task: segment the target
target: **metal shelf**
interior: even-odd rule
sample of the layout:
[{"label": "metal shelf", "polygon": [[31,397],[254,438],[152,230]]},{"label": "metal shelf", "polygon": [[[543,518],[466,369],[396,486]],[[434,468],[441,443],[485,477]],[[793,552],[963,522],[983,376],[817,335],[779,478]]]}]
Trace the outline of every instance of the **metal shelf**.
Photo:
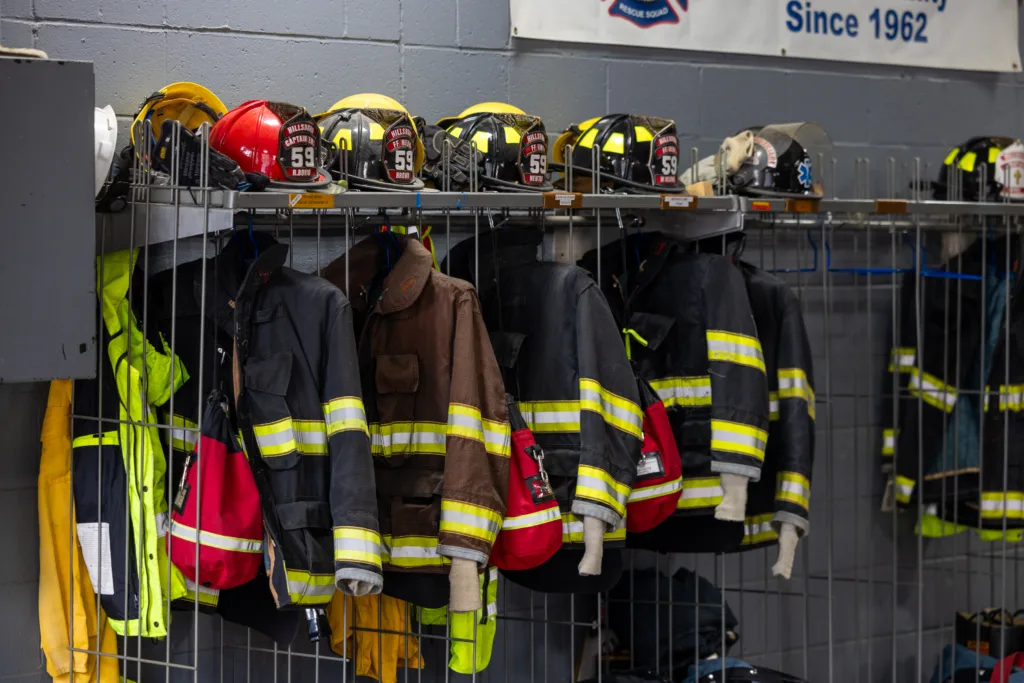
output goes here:
[{"label": "metal shelf", "polygon": [[908,224],[911,216],[927,217],[930,222],[945,217],[968,216],[1024,217],[1024,204],[852,199],[807,199],[716,196],[614,194],[459,192],[424,191],[413,193],[385,192],[296,193],[278,192],[245,193],[217,190],[208,192],[163,186],[135,187],[136,199],[132,210],[97,216],[98,240],[104,251],[129,247],[133,231],[135,245],[153,244],[227,230],[238,224],[240,212],[254,212],[258,224],[279,223],[286,214],[293,224],[330,230],[343,229],[346,212],[364,221],[380,210],[415,215],[424,222],[449,221],[457,227],[479,218],[482,211],[500,211],[524,221],[536,220],[543,214],[551,227],[593,228],[598,211],[603,215],[614,210],[643,213],[649,227],[680,230],[693,239],[744,229],[744,219],[755,221],[769,215],[775,220],[789,216],[813,220],[827,216],[849,216],[875,223]]}]

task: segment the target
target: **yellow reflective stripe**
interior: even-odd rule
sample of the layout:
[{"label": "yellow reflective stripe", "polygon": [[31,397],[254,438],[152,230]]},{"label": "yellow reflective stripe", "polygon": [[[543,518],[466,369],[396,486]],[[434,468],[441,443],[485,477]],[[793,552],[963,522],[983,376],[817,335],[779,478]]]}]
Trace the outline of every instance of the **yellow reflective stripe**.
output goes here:
[{"label": "yellow reflective stripe", "polygon": [[272,423],[259,425],[254,425],[253,430],[261,454],[264,458],[281,456],[296,450],[295,436],[290,416]]},{"label": "yellow reflective stripe", "polygon": [[[578,517],[571,513],[566,513],[562,515],[562,539],[563,543],[584,543],[583,528],[583,521]],[[624,525],[604,533],[603,539],[605,542],[626,540],[626,528]]]},{"label": "yellow reflective stripe", "polygon": [[528,528],[538,526],[553,521],[561,519],[561,514],[558,507],[553,507],[522,515],[511,517],[511,516],[503,518],[501,529],[504,531]]},{"label": "yellow reflective stripe", "polygon": [[1002,151],[999,147],[990,147],[988,157],[988,163],[992,164],[996,163],[999,156]]},{"label": "yellow reflective stripe", "polygon": [[729,362],[756,368],[763,372],[766,372],[761,345],[755,337],[716,330],[708,330],[706,334],[709,360]]},{"label": "yellow reflective stripe", "polygon": [[807,411],[811,419],[815,419],[815,395],[813,390],[804,370],[799,368],[783,368],[778,370],[778,378],[779,388],[778,395],[780,399],[791,398],[803,399],[807,405]]},{"label": "yellow reflective stripe", "polygon": [[322,404],[323,411],[325,416],[326,426],[328,436],[344,431],[361,431],[368,434],[368,429],[363,401],[357,397],[341,397]]},{"label": "yellow reflective stripe", "polygon": [[915,368],[910,370],[910,376],[908,384],[911,395],[922,398],[924,402],[948,413],[953,411],[957,400],[957,391],[955,387],[947,384],[937,377]]},{"label": "yellow reflective stripe", "polygon": [[958,166],[960,169],[969,173],[974,171],[977,159],[977,154],[974,152],[968,152],[961,157]]},{"label": "yellow reflective stripe", "polygon": [[649,142],[654,139],[652,131],[645,126],[634,126],[634,139],[636,143]]},{"label": "yellow reflective stripe", "polygon": [[338,562],[355,562],[367,564],[380,568],[382,564],[381,539],[378,533],[368,529],[356,527],[335,527],[333,531],[334,547],[334,559]]},{"label": "yellow reflective stripe", "polygon": [[306,605],[317,604],[326,604],[330,601],[335,591],[335,582],[333,574],[312,574],[307,571],[287,569],[286,573],[289,595],[293,603]]},{"label": "yellow reflective stripe", "polygon": [[304,455],[328,455],[328,437],[325,423],[318,420],[293,420],[293,431],[297,450]]},{"label": "yellow reflective stripe", "polygon": [[487,452],[497,455],[506,457],[510,456],[510,439],[511,433],[510,426],[506,423],[482,419],[480,410],[472,406],[461,404],[453,403],[449,405],[448,420],[448,435],[474,440],[484,444]]},{"label": "yellow reflective stripe", "polygon": [[580,409],[599,414],[606,423],[638,439],[643,439],[642,427],[643,421],[642,412],[637,404],[607,390],[596,380],[581,378],[579,382],[580,388]]},{"label": "yellow reflective stripe", "polygon": [[73,440],[72,445],[73,448],[88,446],[118,445],[120,442],[119,431],[110,431],[99,434],[95,434],[79,436]]},{"label": "yellow reflective stripe", "polygon": [[752,545],[777,540],[778,536],[772,524],[773,514],[772,513],[747,517],[744,523],[744,529],[745,533],[742,543],[744,545]]},{"label": "yellow reflective stripe", "polygon": [[956,159],[960,152],[960,148],[956,147],[951,150],[947,156],[944,161],[944,165],[950,166]]},{"label": "yellow reflective stripe", "polygon": [[173,414],[169,416],[172,427],[171,432],[171,444],[173,449],[189,453],[193,451],[198,437],[198,424],[182,416]]},{"label": "yellow reflective stripe", "polygon": [[769,417],[770,421],[778,421],[780,418],[780,413],[779,396],[778,392],[770,391],[769,394]]},{"label": "yellow reflective stripe", "polygon": [[444,455],[446,451],[446,442],[448,430],[448,424],[426,422],[398,422],[383,424],[373,423],[369,425],[372,455],[389,457],[395,454],[427,454]]},{"label": "yellow reflective stripe", "polygon": [[508,144],[519,144],[521,141],[521,136],[519,132],[513,127],[509,126],[504,127],[505,142]]},{"label": "yellow reflective stripe", "polygon": [[592,148],[594,142],[597,136],[598,132],[597,128],[592,128],[587,131],[579,141],[578,146],[585,148]]},{"label": "yellow reflective stripe", "polygon": [[518,407],[524,419],[531,431],[535,433],[580,432],[580,401],[539,401],[537,402],[519,402]]},{"label": "yellow reflective stripe", "polygon": [[798,473],[782,471],[777,474],[776,500],[791,503],[809,510],[810,484],[808,477]]},{"label": "yellow reflective stripe", "polygon": [[440,524],[440,531],[458,534],[482,540],[492,544],[501,526],[503,517],[498,513],[485,507],[447,499],[443,499],[441,503]]},{"label": "yellow reflective stripe", "polygon": [[625,507],[630,491],[630,487],[615,480],[610,474],[596,467],[581,464],[578,469],[578,476],[575,491],[575,496],[601,503],[610,507],[620,515],[625,515]]},{"label": "yellow reflective stripe", "polygon": [[999,390],[999,411],[1005,411],[1018,412],[1024,409],[1024,385],[1000,385]]},{"label": "yellow reflective stripe", "polygon": [[480,130],[476,132],[471,139],[471,144],[475,142],[477,151],[486,154],[489,152],[490,132]]},{"label": "yellow reflective stripe", "polygon": [[219,590],[196,584],[183,575],[182,576],[184,586],[186,590],[186,594],[182,599],[190,602],[197,601],[201,604],[209,606],[217,606],[219,598]]},{"label": "yellow reflective stripe", "polygon": [[663,483],[644,486],[643,483],[636,483],[630,492],[628,499],[629,503],[652,499],[660,497],[674,494],[683,488],[683,482],[681,477],[671,481]]},{"label": "yellow reflective stripe", "polygon": [[620,132],[612,132],[602,147],[602,151],[617,154],[624,154],[624,134]]},{"label": "yellow reflective stripe", "polygon": [[915,486],[915,481],[909,478],[901,476],[895,476],[895,488],[896,500],[901,503],[909,503]]},{"label": "yellow reflective stripe", "polygon": [[710,376],[698,376],[694,377],[671,377],[655,380],[650,383],[651,387],[655,390],[666,408],[677,407],[711,406],[712,401],[711,385]]},{"label": "yellow reflective stripe", "polygon": [[749,456],[759,460],[763,462],[768,433],[761,429],[740,423],[713,419],[711,423],[712,435],[711,446],[712,450]]},{"label": "yellow reflective stripe", "polygon": [[890,373],[898,372],[902,373],[909,372],[916,366],[916,348],[912,347],[893,347],[890,352],[890,362],[888,368]]},{"label": "yellow reflective stripe", "polygon": [[719,477],[710,478],[683,478],[683,492],[677,504],[677,509],[691,509],[717,506],[722,501],[723,493]]},{"label": "yellow reflective stripe", "polygon": [[1000,519],[1004,517],[1011,519],[1024,519],[1024,492],[1018,491],[1009,491],[1007,492],[982,492],[981,497],[981,518],[986,519]]},{"label": "yellow reflective stripe", "polygon": [[883,443],[882,452],[883,456],[893,457],[895,450],[895,442],[898,431],[890,428],[883,430]]},{"label": "yellow reflective stripe", "polygon": [[384,546],[384,560],[393,567],[412,568],[433,566],[438,567],[450,564],[450,558],[438,555],[438,538],[426,536],[403,536],[395,537],[386,534],[383,538]]},{"label": "yellow reflective stripe", "polygon": [[[206,531],[198,531],[198,545],[206,546],[228,551],[255,554],[261,554],[263,549],[262,540],[257,540],[226,536]],[[175,521],[171,521],[170,532],[173,537],[192,543],[197,543],[197,536],[196,529]]]}]

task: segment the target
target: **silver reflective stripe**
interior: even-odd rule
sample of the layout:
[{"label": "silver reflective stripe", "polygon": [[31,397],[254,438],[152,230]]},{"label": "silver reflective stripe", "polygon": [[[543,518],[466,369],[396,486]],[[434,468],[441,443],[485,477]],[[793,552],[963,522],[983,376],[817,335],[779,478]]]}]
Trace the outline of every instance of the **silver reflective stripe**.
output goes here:
[{"label": "silver reflective stripe", "polygon": [[763,364],[763,355],[756,347],[738,343],[714,339],[708,339],[707,343],[709,351],[713,351],[738,355],[756,359]]},{"label": "silver reflective stripe", "polygon": [[755,524],[749,524],[745,526],[745,531],[747,536],[754,536],[763,533],[769,532],[773,530],[771,521]]},{"label": "silver reflective stripe", "polygon": [[533,425],[573,423],[578,427],[580,420],[580,411],[523,411],[524,420]]},{"label": "silver reflective stripe", "polygon": [[955,392],[941,387],[928,380],[921,377],[920,373],[915,373],[910,376],[909,385],[911,388],[920,390],[928,395],[945,403],[947,407],[951,408],[955,406],[957,400],[957,396]]},{"label": "silver reflective stripe", "polygon": [[574,534],[582,534],[584,526],[582,521],[574,521],[570,522],[563,520],[562,525],[563,531],[563,535]]},{"label": "silver reflective stripe", "polygon": [[497,604],[492,602],[487,604],[487,618],[497,615]]},{"label": "silver reflective stripe", "polygon": [[332,597],[337,587],[333,583],[329,585],[320,585],[308,584],[300,581],[288,580],[288,586],[289,592],[294,595],[310,597]]},{"label": "silver reflective stripe", "polygon": [[780,403],[778,399],[773,399],[769,401],[769,407],[770,415],[777,418],[779,416],[780,408]]},{"label": "silver reflective stripe", "polygon": [[891,361],[893,365],[900,367],[911,367],[915,365],[916,361],[916,352],[902,352],[894,349],[891,354]]},{"label": "silver reflective stripe", "polygon": [[345,420],[361,420],[365,422],[366,419],[364,410],[356,407],[340,407],[332,410],[326,414],[326,419],[328,424]]},{"label": "silver reflective stripe", "polygon": [[661,485],[643,488],[634,488],[630,493],[628,499],[631,502],[645,500],[672,493],[681,489],[683,485],[681,478],[677,480]]},{"label": "silver reflective stripe", "polygon": [[706,385],[696,386],[684,386],[672,385],[659,388],[656,390],[659,397],[662,401],[669,401],[672,399],[688,399],[711,398],[711,388],[710,383]]},{"label": "silver reflective stripe", "polygon": [[335,551],[356,551],[379,555],[381,554],[381,547],[379,543],[363,539],[341,538],[334,538],[334,547]]},{"label": "silver reflective stripe", "polygon": [[497,533],[500,527],[499,523],[491,519],[476,515],[442,508],[440,518],[442,523],[446,522],[463,524],[486,532],[492,536]]},{"label": "silver reflective stripe", "polygon": [[284,445],[295,440],[295,433],[292,427],[289,426],[273,433],[263,435],[255,434],[256,440],[261,450],[270,447]]},{"label": "silver reflective stripe", "polygon": [[373,433],[372,440],[373,445],[382,447],[387,449],[397,445],[401,446],[414,444],[419,445],[426,444],[444,446],[446,443],[447,434],[423,431],[411,432],[407,431],[399,432],[396,431],[389,434]]},{"label": "silver reflective stripe", "polygon": [[327,435],[325,430],[318,429],[312,430],[305,430],[299,429],[295,431],[295,442],[310,445],[327,445]]},{"label": "silver reflective stripe", "polygon": [[499,447],[503,450],[510,445],[510,432],[499,432],[487,430],[484,430],[484,439],[486,444]]},{"label": "silver reflective stripe", "polygon": [[[896,486],[900,494],[908,498],[912,495],[914,487],[912,484],[902,484],[897,481]],[[985,501],[982,501],[982,507],[984,510]]]},{"label": "silver reflective stripe", "polygon": [[165,511],[160,513],[156,513],[154,517],[158,537],[162,537],[166,536],[169,526],[169,515]]},{"label": "silver reflective stripe", "polygon": [[681,497],[684,499],[719,498],[724,495],[723,489],[719,486],[714,486],[710,487],[685,487]]},{"label": "silver reflective stripe", "polygon": [[463,414],[450,412],[448,416],[448,421],[449,425],[462,427],[482,432],[483,430],[483,424],[481,419],[476,417]]},{"label": "silver reflective stripe", "polygon": [[605,494],[616,501],[621,505],[625,505],[628,495],[619,492],[604,480],[584,474],[577,477],[577,487],[581,486],[597,490]]},{"label": "silver reflective stripe", "polygon": [[183,576],[185,586],[187,590],[216,597],[219,596],[219,590],[217,589],[210,588],[200,585],[194,583],[186,577]]},{"label": "silver reflective stripe", "polygon": [[[249,552],[251,553],[262,552],[263,542],[259,541],[231,538],[207,532],[200,531],[198,535],[201,545],[229,551]],[[171,527],[172,536],[189,542],[196,543],[196,530],[176,522],[172,522]]]},{"label": "silver reflective stripe", "polygon": [[747,434],[734,432],[730,430],[712,428],[712,439],[715,441],[722,441],[734,444],[746,446],[757,449],[760,451],[764,451],[766,447],[766,442],[758,437]]},{"label": "silver reflective stripe", "polygon": [[895,440],[893,434],[886,434],[884,437],[884,447],[889,449],[893,449],[895,445]]},{"label": "silver reflective stripe", "polygon": [[180,427],[176,427],[171,429],[171,435],[172,441],[187,443],[190,446],[194,446],[196,442],[198,434],[194,431]]},{"label": "silver reflective stripe", "polygon": [[785,480],[779,483],[779,489],[784,492],[792,493],[802,498],[809,498],[809,490],[800,483]]},{"label": "silver reflective stripe", "polygon": [[439,557],[436,546],[418,546],[412,545],[398,546],[392,545],[390,552],[391,558],[424,559],[436,559]]},{"label": "silver reflective stripe", "polygon": [[502,529],[505,530],[517,529],[541,524],[547,522],[557,520],[561,518],[560,510],[555,507],[515,517],[505,517],[502,523]]},{"label": "silver reflective stripe", "polygon": [[636,427],[637,430],[642,430],[642,418],[636,414],[628,410],[618,406],[605,399],[601,392],[581,385],[580,392],[581,401],[591,401],[599,404],[604,412],[621,421]]},{"label": "silver reflective stripe", "polygon": [[1013,498],[1009,499],[1011,500],[1005,501],[1006,505],[1004,507],[1004,501],[999,499],[983,499],[981,503],[981,509],[985,511],[992,511],[1001,512],[1005,510],[1012,512],[1024,511],[1024,500]]},{"label": "silver reflective stripe", "polygon": [[496,566],[491,566],[488,571],[488,577],[489,581],[498,581],[498,570]]},{"label": "silver reflective stripe", "polygon": [[804,377],[794,377],[780,376],[778,380],[780,389],[804,389],[810,386]]}]

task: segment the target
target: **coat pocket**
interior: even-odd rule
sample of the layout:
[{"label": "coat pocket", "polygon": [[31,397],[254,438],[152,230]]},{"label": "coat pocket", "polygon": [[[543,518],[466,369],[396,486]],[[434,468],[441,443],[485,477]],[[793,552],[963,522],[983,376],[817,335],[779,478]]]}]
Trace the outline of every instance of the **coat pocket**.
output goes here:
[{"label": "coat pocket", "polygon": [[286,399],[292,368],[292,354],[286,350],[263,359],[250,359],[245,368],[245,385],[248,393],[251,418],[256,442],[264,462],[272,469],[288,469],[298,464],[299,453],[297,449],[296,434]]},{"label": "coat pocket", "polygon": [[315,574],[334,574],[332,520],[330,506],[326,503],[307,501],[278,504],[277,510],[285,538],[281,541],[285,551],[285,564],[291,568],[307,570]]},{"label": "coat pocket", "polygon": [[375,385],[377,396],[377,405],[381,423],[388,424],[396,422],[413,420],[415,413],[415,400],[419,385],[419,362],[416,354],[384,354],[375,357]]}]

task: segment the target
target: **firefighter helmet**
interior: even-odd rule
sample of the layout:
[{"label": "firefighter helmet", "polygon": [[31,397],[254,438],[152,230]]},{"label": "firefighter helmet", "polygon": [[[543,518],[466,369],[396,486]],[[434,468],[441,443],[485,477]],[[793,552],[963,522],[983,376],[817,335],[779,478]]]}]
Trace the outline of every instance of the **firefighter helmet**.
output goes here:
[{"label": "firefighter helmet", "polygon": [[423,188],[423,183],[418,177],[425,156],[416,121],[402,105],[390,97],[376,94],[359,94],[339,100],[327,112],[316,117],[325,140],[332,142],[338,150],[336,161],[331,165],[331,172],[335,177],[346,180],[353,187],[372,190],[404,190],[417,191]]},{"label": "firefighter helmet", "polygon": [[766,197],[800,197],[821,198],[821,194],[815,187],[813,180],[813,166],[810,147],[824,147],[832,145],[827,135],[816,123],[773,125],[748,129],[755,135],[752,154],[737,170],[728,177],[728,188],[732,193]]},{"label": "firefighter helmet", "polygon": [[188,131],[197,131],[203,123],[208,123],[212,126],[227,112],[227,108],[215,94],[200,84],[189,82],[176,82],[162,88],[146,98],[135,117],[130,133],[130,138],[133,145],[137,144],[136,136],[146,129],[139,124],[149,124],[153,139],[157,139],[161,133],[163,120],[178,120]]},{"label": "firefighter helmet", "polygon": [[[678,180],[679,144],[674,121],[662,118],[624,114],[612,114],[571,126],[559,136],[552,151],[553,167],[572,173],[574,190],[590,191],[596,165],[604,187],[633,192],[675,193],[683,190]],[[566,147],[571,145],[570,159],[565,158]]]},{"label": "firefighter helmet", "polygon": [[[477,185],[479,189],[544,192],[553,189],[547,178],[547,135],[542,120],[506,103],[487,102],[470,107],[457,116],[441,119],[435,127],[427,127],[429,144],[427,173],[439,186],[445,174],[445,164],[451,164],[448,174],[454,185],[464,189],[470,185],[474,175],[478,180]],[[452,146],[446,151],[446,142]]]},{"label": "firefighter helmet", "polygon": [[213,128],[210,134],[210,144],[212,148],[238,163],[243,173],[264,175],[272,186],[301,189],[323,187],[332,181],[324,168],[326,156],[317,124],[304,108],[294,105],[263,100],[251,100],[225,114]]},{"label": "firefighter helmet", "polygon": [[938,180],[932,183],[933,198],[937,200],[998,201],[1001,195],[1005,179],[1000,176],[997,160],[1002,150],[1014,143],[1014,138],[999,136],[974,137],[948,153],[940,170]]}]

